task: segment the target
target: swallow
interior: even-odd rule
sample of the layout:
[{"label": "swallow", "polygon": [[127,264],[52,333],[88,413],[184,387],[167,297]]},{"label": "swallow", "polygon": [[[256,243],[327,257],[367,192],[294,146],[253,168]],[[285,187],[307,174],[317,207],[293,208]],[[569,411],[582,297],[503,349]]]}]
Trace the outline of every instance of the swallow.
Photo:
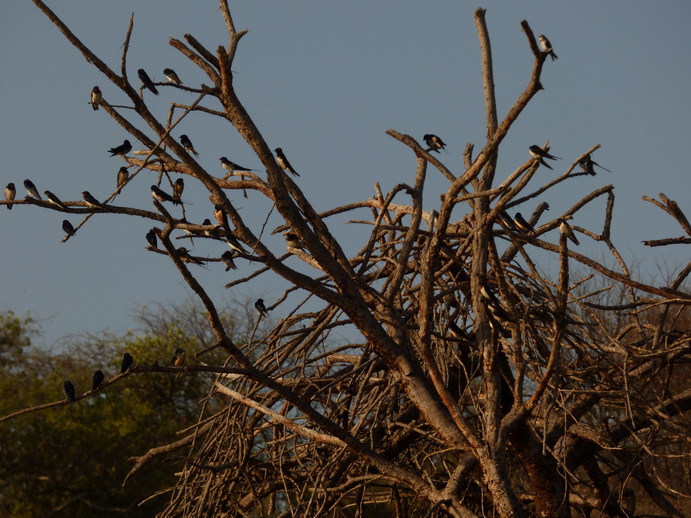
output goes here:
[{"label": "swallow", "polygon": [[174,182],[173,189],[173,198],[177,200],[180,200],[180,198],[184,190],[184,182],[183,178],[179,178]]},{"label": "swallow", "polygon": [[514,221],[506,211],[502,210],[499,215],[500,215],[500,218],[504,224],[509,230],[518,231],[519,229]]},{"label": "swallow", "polygon": [[184,365],[186,358],[186,352],[180,348],[176,348],[174,355],[171,361],[171,366],[176,367],[180,367]]},{"label": "swallow", "polygon": [[121,374],[127,372],[133,364],[134,360],[132,356],[129,353],[125,352],[123,356],[122,362],[121,365]]},{"label": "swallow", "polygon": [[223,168],[230,172],[241,171],[253,171],[253,169],[246,168],[239,165],[231,161],[225,157],[221,157],[220,160]]},{"label": "swallow", "polygon": [[560,219],[560,224],[559,228],[562,234],[563,234],[569,239],[577,246],[580,244],[572,228],[565,219]]},{"label": "swallow", "polygon": [[91,93],[91,101],[92,107],[94,111],[98,110],[99,106],[100,103],[102,99],[102,95],[100,90],[98,86],[94,86]]},{"label": "swallow", "polygon": [[512,322],[516,322],[502,306],[495,294],[484,285],[482,285],[481,288],[480,293],[485,303],[487,308],[493,317]]},{"label": "swallow", "polygon": [[221,258],[226,267],[225,270],[226,272],[232,269],[236,271],[237,267],[234,261],[233,254],[231,251],[225,251],[221,256]]},{"label": "swallow", "polygon": [[515,225],[522,233],[526,234],[534,232],[534,228],[523,217],[520,212],[517,212],[514,218]]},{"label": "swallow", "polygon": [[581,167],[584,172],[594,176],[596,175],[595,171],[593,166],[597,166],[611,173],[612,171],[603,167],[593,160],[592,159],[590,154],[585,155],[578,163]]},{"label": "swallow", "polygon": [[107,151],[111,153],[111,157],[117,155],[124,156],[132,150],[132,146],[129,140],[124,140],[123,144],[119,146],[111,148]]},{"label": "swallow", "polygon": [[191,141],[187,135],[183,134],[180,138],[180,142],[185,149],[187,151],[195,155],[195,156],[199,156],[199,153],[195,150]]},{"label": "swallow", "polygon": [[169,82],[175,83],[175,84],[179,85],[183,84],[174,70],[170,68],[165,68],[163,72]]},{"label": "swallow", "polygon": [[304,247],[296,234],[291,232],[287,232],[283,234],[287,245],[290,247],[301,249],[304,249]]},{"label": "swallow", "polygon": [[149,244],[152,248],[157,249],[157,236],[153,228],[148,231],[146,235],[146,239]]},{"label": "swallow", "polygon": [[100,202],[87,191],[83,191],[82,193],[83,199],[89,207],[100,208],[102,209],[105,208]]},{"label": "swallow", "polygon": [[215,205],[214,210],[214,215],[216,219],[228,235],[232,235],[229,225],[227,215],[221,205]]},{"label": "swallow", "polygon": [[117,176],[117,187],[120,188],[125,185],[125,184],[129,178],[129,173],[127,167],[122,166],[118,171]]},{"label": "swallow", "polygon": [[137,73],[139,78],[145,87],[149,89],[153,93],[156,95],[160,94],[144,69],[139,69]]},{"label": "swallow", "polygon": [[76,232],[73,226],[69,221],[65,219],[62,223],[62,228],[68,237],[74,236]]},{"label": "swallow", "polygon": [[538,161],[541,164],[550,169],[554,169],[547,164],[544,160],[545,158],[553,160],[561,158],[552,155],[538,146],[536,145],[532,145],[529,147],[529,151],[532,157]]},{"label": "swallow", "polygon": [[285,156],[281,148],[279,147],[275,149],[275,151],[278,165],[283,169],[289,171],[294,175],[298,177],[300,176],[291,165]]},{"label": "swallow", "polygon": [[539,35],[538,39],[543,52],[547,52],[550,57],[553,61],[559,58],[553,51],[551,43],[545,35]]},{"label": "swallow", "polygon": [[152,197],[160,202],[164,202],[166,201],[171,202],[176,205],[178,205],[181,203],[179,199],[176,199],[155,185],[152,185],[151,188]]},{"label": "swallow", "polygon": [[99,387],[104,380],[104,375],[102,371],[100,370],[96,370],[93,375],[92,380],[92,389],[90,390],[94,391]]},{"label": "swallow", "polygon": [[423,139],[428,147],[428,151],[436,151],[438,154],[440,149],[444,149],[446,145],[441,138],[433,134],[424,134]]},{"label": "swallow", "polygon": [[179,247],[177,251],[181,261],[186,263],[190,263],[194,264],[203,265],[206,263],[190,255],[189,251],[184,247]]},{"label": "swallow", "polygon": [[[8,201],[12,201],[15,199],[16,193],[16,188],[14,183],[8,183],[4,191],[4,195],[6,200]],[[11,210],[13,204],[9,203],[8,205],[7,203],[7,210]]]},{"label": "swallow", "polygon": [[29,195],[37,199],[42,200],[42,199],[37,190],[34,184],[31,180],[27,179],[23,182],[25,188]]},{"label": "swallow", "polygon": [[211,227],[210,229],[206,229],[202,231],[202,235],[206,237],[217,239],[221,238],[219,237],[217,230],[217,226],[212,224],[209,218],[207,218],[202,222],[202,226]]},{"label": "swallow", "polygon": [[264,304],[264,302],[262,298],[258,299],[257,300],[254,305],[256,310],[260,313],[260,316],[263,316],[268,315],[268,311]]},{"label": "swallow", "polygon": [[44,193],[44,194],[49,202],[54,205],[65,210],[69,210],[69,208],[55,195],[51,192],[47,190]]},{"label": "swallow", "polygon": [[63,389],[64,393],[67,398],[68,402],[71,403],[75,402],[76,398],[76,394],[74,385],[68,380],[66,381],[65,381],[63,385]]}]

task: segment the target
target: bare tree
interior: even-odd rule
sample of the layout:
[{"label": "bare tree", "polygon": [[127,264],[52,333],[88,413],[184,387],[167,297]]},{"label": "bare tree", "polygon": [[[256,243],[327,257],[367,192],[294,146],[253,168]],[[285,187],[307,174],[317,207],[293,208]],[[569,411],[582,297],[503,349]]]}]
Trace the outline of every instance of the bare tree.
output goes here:
[{"label": "bare tree", "polygon": [[[296,171],[277,159],[235,92],[231,67],[244,31],[237,31],[226,0],[219,1],[230,41],[210,51],[191,35],[168,42],[203,71],[209,82],[198,87],[172,86],[199,95],[191,105],[173,103],[166,121],[156,119],[130,80],[127,62],[133,20],[126,32],[119,73],[95,56],[41,0],[33,0],[83,56],[131,101],[129,106],[111,106],[106,87],[92,99],[147,150],[133,154],[124,148],[123,159],[134,171],[158,173],[155,211],[112,204],[127,180],[103,203],[65,202],[66,209],[29,198],[17,202],[86,216],[75,232],[96,212],[128,214],[148,218],[157,225],[150,234],[151,251],[169,257],[205,307],[216,344],[195,353],[201,362],[212,348],[227,351],[225,364],[167,368],[168,372],[206,370],[218,376],[209,396],[225,401],[220,412],[203,411],[198,424],[173,444],[159,445],[134,460],[131,476],[154,458],[184,451],[177,485],[168,490],[169,504],[164,516],[364,515],[375,510],[398,516],[413,515],[471,517],[489,514],[504,517],[635,516],[635,495],[651,500],[669,516],[683,516],[690,490],[688,424],[691,391],[677,378],[691,351],[688,310],[691,295],[681,289],[691,269],[690,262],[669,286],[656,287],[635,279],[616,248],[610,230],[614,199],[612,184],[586,194],[573,207],[551,207],[559,216],[548,221],[543,202],[528,219],[507,212],[563,183],[593,174],[595,144],[574,160],[562,174],[542,185],[535,173],[551,159],[548,144],[533,146],[523,162],[501,183],[494,175],[499,146],[525,107],[541,89],[541,71],[552,50],[540,37],[542,49],[526,20],[520,24],[534,59],[529,83],[500,122],[495,98],[491,46],[482,8],[474,12],[482,57],[487,139],[477,155],[468,143],[462,172],[451,171],[432,153],[444,142],[428,134],[424,144],[391,129],[387,133],[415,158],[416,178],[365,200],[318,213],[300,189]],[[211,261],[248,260],[257,266],[252,274],[227,285],[230,289],[272,271],[293,284],[269,311],[298,293],[321,301],[320,310],[305,312],[299,303],[267,333],[253,333],[245,343],[233,343],[213,302],[187,266],[199,259],[173,241],[186,233],[232,245],[233,253]],[[266,171],[266,177],[230,164],[225,178],[216,177],[198,164],[191,143],[173,140],[171,130],[192,111],[227,120],[253,149]],[[322,273],[308,276],[275,255],[249,227],[228,198],[234,189],[270,199],[284,223],[273,231],[287,233],[287,251]],[[204,185],[219,224],[194,224],[174,215],[162,202],[179,203],[173,176]],[[329,217],[364,211],[370,215],[350,221],[372,229],[358,254],[349,258],[325,224]],[[612,269],[570,248],[583,236],[606,244],[619,269]],[[602,196],[607,199],[600,232],[569,225],[570,220]],[[429,167],[449,180],[437,210],[422,210]],[[554,280],[537,269],[535,255],[552,254],[560,268]],[[665,207],[691,237],[691,229],[681,210],[664,197]],[[674,479],[663,476],[670,463],[687,474]],[[550,243],[544,236],[556,227],[562,231],[558,244]],[[208,97],[219,101],[222,110],[206,107]],[[145,373],[154,367],[138,366],[132,372]],[[349,343],[340,336],[361,336]],[[157,137],[148,138],[142,123]]]}]

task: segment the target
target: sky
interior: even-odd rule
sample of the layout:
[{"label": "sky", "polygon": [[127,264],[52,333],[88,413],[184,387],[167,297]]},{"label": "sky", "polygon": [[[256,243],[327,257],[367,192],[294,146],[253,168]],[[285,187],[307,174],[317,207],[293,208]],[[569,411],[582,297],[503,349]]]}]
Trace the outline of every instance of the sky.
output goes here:
[{"label": "sky", "polygon": [[[233,70],[237,93],[272,149],[281,146],[301,176],[297,181],[318,211],[372,197],[376,181],[386,193],[398,183],[414,181],[415,159],[407,148],[384,133],[389,128],[422,140],[423,133],[436,133],[449,145],[440,158],[452,171],[461,172],[463,147],[470,141],[480,150],[485,133],[479,49],[473,14],[477,4],[446,1],[267,2],[231,2],[236,27],[250,29],[240,44]],[[545,62],[541,90],[516,123],[500,149],[497,179],[502,179],[528,159],[527,147],[550,140],[553,154],[563,158],[552,172],[541,169],[536,176],[560,174],[573,160],[595,144],[602,145],[592,158],[613,172],[578,178],[546,196],[553,218],[589,192],[609,184],[615,184],[614,242],[641,278],[664,284],[689,258],[689,247],[645,248],[640,241],[684,234],[671,218],[641,198],[666,193],[691,217],[691,196],[688,155],[691,133],[691,66],[691,3],[679,0],[664,3],[614,0],[607,2],[484,2],[493,51],[500,120],[527,84],[533,60],[519,22],[527,19],[535,34],[547,34],[560,60]],[[136,325],[135,316],[140,306],[179,304],[192,296],[170,259],[146,251],[144,235],[152,225],[145,220],[115,215],[96,215],[69,241],[61,245],[63,213],[17,205],[11,212],[0,206],[0,268],[3,273],[0,310],[31,315],[42,323],[44,344],[49,346],[74,333],[121,332]],[[0,183],[14,182],[23,197],[22,181],[29,177],[41,191],[50,190],[64,200],[80,200],[83,189],[102,199],[114,190],[117,169],[124,163],[105,152],[129,136],[102,111],[94,112],[88,102],[94,84],[112,104],[124,100],[30,1],[13,1],[0,6]],[[196,85],[206,78],[167,41],[190,33],[212,50],[228,41],[217,1],[138,0],[47,2],[81,40],[117,71],[128,20],[134,12],[134,28],[128,60],[130,78],[143,67],[155,81],[164,81],[163,68],[173,67],[185,84]],[[176,132],[189,134],[207,171],[220,176],[218,157],[223,155],[249,168],[259,167],[259,161],[231,126],[200,114],[191,114]],[[218,263],[196,273],[215,301],[263,297],[269,304],[281,295],[286,283],[269,275],[230,293],[223,285],[253,270],[246,262],[235,272],[226,273]],[[256,195],[233,201],[256,233],[268,216],[270,205]],[[152,210],[149,188],[153,177],[138,176],[117,203]],[[349,254],[361,249],[366,233],[342,219],[327,222]],[[204,192],[187,180],[188,220],[198,222],[212,215]],[[163,87],[159,97],[145,96],[153,112],[165,118],[170,102],[193,102],[194,96]],[[603,201],[578,214],[572,223],[598,232],[602,228]],[[424,205],[433,208],[447,185],[431,168]],[[605,247],[583,236],[580,251],[596,259],[607,258]],[[218,245],[198,244],[194,255],[220,256]],[[265,237],[277,254],[285,245],[280,237]],[[269,231],[282,223],[275,213],[269,217]],[[516,209],[531,214],[538,200]],[[277,317],[290,311],[287,305],[276,309]],[[80,218],[67,216],[76,226]]]}]

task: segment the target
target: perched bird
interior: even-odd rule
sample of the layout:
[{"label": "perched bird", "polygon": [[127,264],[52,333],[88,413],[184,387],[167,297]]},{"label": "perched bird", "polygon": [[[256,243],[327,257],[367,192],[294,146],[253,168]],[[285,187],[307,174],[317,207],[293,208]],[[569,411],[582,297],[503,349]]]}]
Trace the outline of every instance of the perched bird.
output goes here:
[{"label": "perched bird", "polygon": [[214,208],[214,217],[226,232],[228,235],[232,235],[229,224],[227,216],[222,206],[217,204]]},{"label": "perched bird", "polygon": [[62,223],[62,228],[64,232],[65,232],[67,236],[74,236],[76,232],[73,226],[69,221],[65,219]]},{"label": "perched bird", "polygon": [[221,256],[221,258],[226,267],[225,270],[226,272],[230,270],[231,269],[236,270],[237,268],[236,263],[235,265],[233,254],[231,251],[225,251]]},{"label": "perched bird", "polygon": [[202,233],[205,236],[211,238],[219,239],[220,237],[218,234],[217,230],[217,226],[213,225],[212,224],[209,218],[207,218],[202,222],[202,226],[211,227],[213,227],[209,229],[203,230]]},{"label": "perched bird", "polygon": [[152,197],[160,202],[164,202],[167,201],[177,205],[181,203],[179,199],[176,199],[155,185],[152,185],[151,188]]},{"label": "perched bird", "polygon": [[94,391],[99,387],[104,380],[104,375],[102,371],[100,370],[96,370],[93,375],[92,380],[92,389],[90,390]]},{"label": "perched bird", "polygon": [[82,193],[83,199],[89,207],[99,208],[103,209],[105,207],[100,202],[87,191],[83,191]]},{"label": "perched bird", "polygon": [[126,351],[123,356],[123,357],[121,365],[121,373],[124,373],[128,371],[132,365],[134,361],[133,357],[128,353]]},{"label": "perched bird", "polygon": [[150,90],[150,91],[156,95],[160,94],[144,69],[139,69],[137,73],[144,86]]},{"label": "perched bird", "polygon": [[[4,191],[4,195],[6,200],[8,201],[12,201],[15,199],[16,195],[16,188],[14,183],[8,183]],[[13,204],[7,204],[7,210],[11,210]]]},{"label": "perched bird", "polygon": [[102,96],[101,92],[98,86],[94,86],[91,93],[91,101],[92,107],[94,111],[98,110],[100,102],[101,102]]},{"label": "perched bird", "polygon": [[275,149],[275,151],[278,165],[283,169],[289,171],[294,175],[298,177],[300,176],[291,165],[285,156],[281,148],[279,147]]},{"label": "perched bird", "polygon": [[428,147],[428,151],[435,151],[439,153],[439,149],[444,149],[446,145],[441,138],[433,134],[424,134],[423,138],[425,142]]},{"label": "perched bird", "polygon": [[253,171],[253,169],[246,168],[239,165],[231,161],[225,157],[221,157],[220,160],[223,168],[230,172],[239,171]]},{"label": "perched bird", "polygon": [[567,222],[563,217],[560,221],[560,226],[559,226],[561,233],[571,240],[574,244],[578,246],[580,244],[571,226]]},{"label": "perched bird", "polygon": [[493,317],[512,322],[516,322],[503,307],[496,296],[487,286],[483,284],[480,291],[482,297],[486,304],[487,308]]},{"label": "perched bird", "polygon": [[171,362],[171,366],[176,367],[180,367],[184,365],[186,358],[186,353],[183,349],[179,348],[176,348],[174,355]]},{"label": "perched bird", "polygon": [[180,138],[180,142],[185,149],[187,151],[195,155],[195,156],[199,156],[199,153],[195,150],[191,141],[187,135],[183,134]]},{"label": "perched bird", "polygon": [[517,212],[514,218],[514,222],[519,231],[523,233],[530,233],[534,232],[534,229],[527,220],[526,221],[519,211]]},{"label": "perched bird", "polygon": [[165,68],[163,72],[169,82],[175,83],[175,84],[179,85],[183,84],[174,70],[170,68]]},{"label": "perched bird", "polygon": [[124,140],[123,144],[119,146],[111,148],[107,151],[111,153],[111,157],[117,155],[124,156],[132,150],[132,146],[129,140]]},{"label": "perched bird", "polygon": [[554,169],[547,164],[544,160],[545,158],[553,160],[561,158],[552,155],[538,146],[536,145],[532,145],[529,147],[529,151],[532,157],[538,161],[541,164],[550,169]]},{"label": "perched bird", "polygon": [[263,316],[268,315],[268,311],[264,304],[264,302],[262,298],[258,299],[257,300],[254,305],[256,310],[260,313],[260,316]]},{"label": "perched bird", "polygon": [[117,187],[120,188],[126,183],[129,177],[129,173],[127,167],[122,166],[118,171],[117,176]]},{"label": "perched bird", "polygon": [[553,51],[551,43],[545,35],[539,35],[538,39],[543,52],[547,52],[550,57],[553,61],[559,58]]},{"label": "perched bird", "polygon": [[204,262],[190,255],[189,251],[184,247],[179,247],[177,251],[181,261],[186,263],[190,263],[200,265],[204,265]]},{"label": "perched bird", "polygon": [[304,249],[304,248],[301,242],[296,234],[292,232],[287,232],[283,234],[286,241],[286,244],[290,247],[302,249]]},{"label": "perched bird", "polygon": [[594,166],[597,166],[611,173],[612,171],[603,167],[593,160],[592,159],[590,154],[585,155],[578,163],[581,167],[583,171],[591,175],[595,176],[596,174],[594,170]]},{"label": "perched bird", "polygon": [[54,194],[50,191],[46,190],[44,194],[49,202],[54,205],[65,210],[69,210],[69,208]]},{"label": "perched bird", "polygon": [[509,230],[511,230],[515,231],[519,230],[514,221],[506,211],[502,210],[499,215],[501,219],[505,226],[509,228]]},{"label": "perched bird", "polygon": [[29,195],[37,199],[42,200],[42,199],[37,190],[36,187],[32,181],[28,179],[26,179],[23,183],[25,188]]},{"label": "perched bird", "polygon": [[179,178],[174,182],[173,189],[173,198],[179,201],[184,190],[184,182],[183,178]]},{"label": "perched bird", "polygon": [[157,249],[157,236],[153,228],[148,231],[146,235],[146,239],[149,244],[152,248]]},{"label": "perched bird", "polygon": [[63,389],[64,393],[67,398],[68,402],[71,403],[75,402],[76,398],[76,394],[74,385],[68,380],[66,381],[65,381],[63,385]]}]

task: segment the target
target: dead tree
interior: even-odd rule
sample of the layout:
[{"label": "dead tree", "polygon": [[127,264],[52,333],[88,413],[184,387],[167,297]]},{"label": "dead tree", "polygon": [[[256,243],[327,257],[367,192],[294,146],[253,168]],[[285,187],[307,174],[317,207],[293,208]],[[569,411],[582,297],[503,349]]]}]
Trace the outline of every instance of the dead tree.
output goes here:
[{"label": "dead tree", "polygon": [[[377,509],[390,515],[544,517],[635,515],[635,498],[647,498],[670,516],[682,516],[679,497],[690,494],[689,477],[662,478],[664,460],[689,471],[688,419],[691,391],[676,379],[690,356],[689,293],[682,291],[691,262],[669,286],[654,287],[634,278],[615,247],[610,230],[614,200],[612,184],[593,190],[571,207],[552,207],[549,220],[544,202],[527,219],[509,212],[567,180],[573,185],[592,174],[594,145],[546,184],[535,174],[550,158],[548,143],[535,147],[505,180],[495,173],[498,147],[526,106],[541,89],[540,76],[551,47],[540,47],[527,21],[520,23],[534,60],[527,86],[500,122],[495,99],[491,48],[483,8],[474,12],[483,64],[486,141],[477,154],[467,145],[463,171],[452,171],[432,152],[439,143],[430,136],[426,144],[392,130],[387,132],[416,163],[416,176],[385,194],[377,188],[373,198],[318,214],[300,188],[300,178],[283,169],[235,92],[231,67],[244,31],[237,31],[226,0],[219,1],[230,41],[210,51],[190,34],[168,42],[209,77],[200,87],[172,86],[199,95],[192,104],[172,104],[167,121],[156,119],[130,78],[127,62],[132,21],[127,31],[119,71],[112,69],[89,50],[41,0],[32,0],[110,84],[93,100],[145,150],[122,157],[136,174],[156,174],[162,191],[174,194],[175,178],[198,182],[206,188],[218,225],[188,222],[163,201],[180,201],[172,194],[154,196],[154,210],[114,205],[118,193],[128,187],[127,179],[102,205],[65,201],[66,210],[31,199],[14,201],[86,216],[66,240],[75,239],[92,212],[132,214],[152,220],[151,250],[172,261],[204,306],[219,347],[227,352],[226,364],[202,368],[217,375],[209,396],[225,402],[220,413],[202,411],[198,425],[172,444],[156,446],[133,461],[132,477],[148,461],[174,453],[180,460],[178,485],[162,492],[170,499],[165,516],[340,516],[360,516]],[[268,333],[236,344],[225,330],[214,303],[192,272],[195,254],[174,244],[185,233],[219,242],[219,256],[229,243],[234,249],[230,260],[251,260],[254,273],[227,285],[231,289],[272,271],[293,284],[281,299],[267,306],[289,313]],[[171,130],[192,111],[231,123],[260,159],[266,175],[229,166],[225,178],[208,172],[196,161],[192,145],[171,138]],[[311,276],[272,253],[239,214],[227,195],[235,189],[270,199],[283,222],[275,231],[289,234],[287,251],[321,273]],[[370,229],[358,255],[349,258],[326,225],[330,216],[357,213],[350,222]],[[613,270],[573,249],[579,238],[605,242],[619,267]],[[602,196],[607,200],[601,231],[578,227],[568,222]],[[449,184],[436,210],[422,210],[426,181],[429,172],[444,176]],[[536,267],[535,254],[552,254],[559,267],[557,278],[549,278]],[[666,208],[691,236],[689,225],[680,209],[665,199]],[[302,311],[296,295],[320,300],[319,311]],[[118,89],[130,100],[126,107],[108,103],[111,90]],[[362,338],[347,343],[330,338],[347,330]],[[560,241],[551,243],[548,232],[560,228]],[[209,97],[221,103],[221,110],[207,107]],[[195,353],[202,362],[209,348]]]}]

